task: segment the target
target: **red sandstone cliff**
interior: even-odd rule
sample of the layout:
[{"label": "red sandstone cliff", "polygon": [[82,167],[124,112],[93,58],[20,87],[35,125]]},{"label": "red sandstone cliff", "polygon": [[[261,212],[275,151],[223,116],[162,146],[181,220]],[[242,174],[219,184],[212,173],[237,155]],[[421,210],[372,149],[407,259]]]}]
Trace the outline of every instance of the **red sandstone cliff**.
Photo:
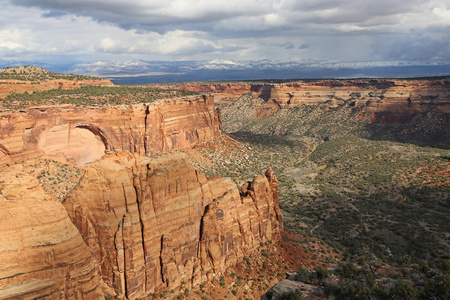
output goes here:
[{"label": "red sandstone cliff", "polygon": [[[0,163],[13,163],[27,158],[45,155],[61,157],[80,165],[95,161],[87,170],[81,181],[64,202],[64,207],[42,191],[37,180],[21,173],[3,172],[0,176],[0,211],[4,214],[1,220],[0,251],[3,264],[0,268],[0,298],[98,299],[103,297],[105,283],[131,300],[160,288],[180,286],[184,280],[193,286],[212,278],[240,259],[258,249],[260,242],[278,240],[282,231],[282,217],[278,204],[278,181],[271,171],[246,184],[241,195],[232,181],[218,177],[210,179],[193,168],[182,154],[159,154],[149,157],[139,156],[186,148],[212,142],[221,135],[220,113],[214,109],[212,95],[161,100],[150,104],[107,107],[76,107],[68,105],[32,107],[22,111],[0,112]],[[125,149],[135,154],[115,151]],[[107,151],[105,158],[97,160]]]},{"label": "red sandstone cliff", "polygon": [[191,83],[187,82],[185,83],[180,83],[172,85],[152,85],[152,87],[157,87],[163,89],[173,89],[189,91],[194,92],[201,92],[214,93],[215,95],[214,100],[218,103],[227,102],[231,102],[239,97],[243,94],[252,91],[254,85],[250,84],[238,83],[216,83],[218,84],[210,83]]},{"label": "red sandstone cliff", "polygon": [[98,299],[103,298],[102,283],[97,263],[91,256],[88,248],[70,219],[62,204],[44,192],[40,186],[38,180],[20,171],[20,164],[1,171],[0,180],[0,299]]},{"label": "red sandstone cliff", "polygon": [[198,144],[202,144],[214,141],[221,133],[220,113],[214,109],[212,96],[197,96],[178,99],[170,99],[160,100],[153,103],[129,106],[97,107],[76,107],[68,105],[60,106],[28,108],[24,111],[8,111],[0,114],[0,158],[13,160],[20,156],[40,155],[44,154],[63,157],[74,162],[79,165],[94,161],[102,156],[105,150],[113,150],[120,149],[143,155],[148,155],[161,151],[169,151],[188,148]]},{"label": "red sandstone cliff", "polygon": [[[326,80],[300,81],[278,84],[269,83],[265,84],[233,83],[214,84],[192,83],[184,83],[168,86],[159,86],[163,88],[172,88],[193,91],[203,91],[214,92],[217,103],[223,103],[232,102],[245,93],[250,93],[254,96],[264,99],[267,105],[277,105],[281,107],[287,107],[301,105],[313,105],[323,103],[329,103],[332,107],[349,100],[353,106],[361,106],[364,110],[375,114],[374,121],[377,114],[392,114],[391,118],[378,119],[385,122],[404,120],[415,113],[435,109],[444,114],[450,114],[450,79],[411,80],[387,79]],[[447,126],[450,126],[450,118],[447,118]]]},{"label": "red sandstone cliff", "polygon": [[272,171],[268,171],[265,176],[259,176],[245,186],[241,195],[231,180],[218,177],[208,179],[188,163],[185,156],[179,153],[154,155],[150,157],[140,157],[126,152],[109,154],[89,167],[79,184],[69,195],[63,203],[91,251],[92,255],[101,265],[101,273],[104,281],[118,292],[132,299],[143,295],[159,287],[177,287],[184,281],[195,286],[205,281],[235,262],[237,258],[247,255],[259,247],[261,241],[278,240],[282,231],[282,216],[278,206],[278,182]]}]

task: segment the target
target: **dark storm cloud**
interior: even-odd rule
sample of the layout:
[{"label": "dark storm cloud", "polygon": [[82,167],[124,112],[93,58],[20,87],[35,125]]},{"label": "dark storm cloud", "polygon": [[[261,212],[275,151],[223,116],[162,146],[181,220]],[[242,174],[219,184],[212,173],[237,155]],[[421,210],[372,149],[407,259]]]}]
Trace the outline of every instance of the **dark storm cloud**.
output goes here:
[{"label": "dark storm cloud", "polygon": [[448,59],[448,44],[450,28],[450,5],[447,0],[272,0],[133,0],[23,0],[7,0],[0,3],[0,43],[7,53],[21,52],[64,51],[72,53],[107,54],[133,59],[137,55],[136,59],[148,59],[149,55],[159,55],[158,59],[199,59],[210,58],[233,59],[279,59],[293,57],[304,59],[369,60],[374,59],[421,59],[425,57],[443,59]]},{"label": "dark storm cloud", "polygon": [[[245,1],[229,0],[212,0],[208,1],[186,0],[168,0],[164,1],[146,0],[136,0],[131,3],[127,0],[106,1],[92,0],[10,0],[13,4],[32,7],[90,17],[100,22],[108,22],[127,29],[151,30],[160,33],[175,29],[215,31],[219,34],[223,31],[237,32],[242,31],[252,31],[276,30],[283,26],[284,30],[301,26],[314,27],[314,25],[356,23],[360,26],[372,26],[386,22],[395,22],[395,18],[400,14],[409,12],[420,0],[401,1],[383,0],[372,1],[364,0],[349,1],[345,0],[275,0],[263,1],[249,0]],[[273,22],[276,17],[279,22]]]},{"label": "dark storm cloud", "polygon": [[205,24],[217,23],[223,20],[244,16],[257,16],[273,9],[271,1],[264,3],[260,3],[253,0],[244,2],[235,0],[225,1],[201,1],[189,0],[185,1],[171,0],[162,1],[158,0],[138,0],[131,2],[127,0],[112,1],[92,0],[55,0],[10,0],[13,4],[28,7],[37,7],[42,9],[51,10],[64,11],[71,14],[90,17],[99,22],[107,22],[112,23],[127,29],[136,28],[145,29],[159,32],[188,27],[195,31],[201,28],[205,28]]}]

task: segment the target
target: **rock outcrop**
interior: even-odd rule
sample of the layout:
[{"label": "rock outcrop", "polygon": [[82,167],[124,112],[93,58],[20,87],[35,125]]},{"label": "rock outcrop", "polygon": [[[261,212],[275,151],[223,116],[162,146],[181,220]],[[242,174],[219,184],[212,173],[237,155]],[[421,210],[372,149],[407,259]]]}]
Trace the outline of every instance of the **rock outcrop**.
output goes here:
[{"label": "rock outcrop", "polygon": [[259,300],[275,300],[290,299],[291,296],[297,295],[302,295],[302,299],[321,299],[313,294],[317,289],[317,287],[302,282],[285,279],[279,282],[268,290]]},{"label": "rock outcrop", "polygon": [[243,186],[241,195],[231,180],[218,177],[208,179],[187,162],[186,155],[179,153],[166,153],[143,157],[125,152],[114,152],[106,155],[87,169],[79,184],[67,197],[63,203],[94,257],[100,264],[103,280],[117,292],[133,299],[159,288],[180,286],[183,281],[195,286],[219,273],[244,255],[248,255],[259,247],[261,241],[278,240],[282,231],[282,217],[278,204],[278,181],[271,170]]},{"label": "rock outcrop", "polygon": [[105,150],[125,150],[143,155],[148,155],[161,151],[170,151],[188,148],[213,141],[221,135],[221,126],[220,113],[214,109],[213,96],[193,96],[179,99],[170,99],[160,100],[153,103],[139,105],[103,107],[78,107],[67,105],[29,108],[23,111],[7,111],[0,114],[0,159],[15,156],[11,160],[17,160],[17,156],[43,155],[42,154],[62,157],[79,165],[94,161],[102,156]]},{"label": "rock outcrop", "polygon": [[0,177],[0,299],[96,299],[103,298],[102,282],[96,261],[92,259],[89,249],[84,242],[77,229],[73,224],[62,204],[44,192],[40,186],[38,180],[20,170],[20,164],[3,170]]}]

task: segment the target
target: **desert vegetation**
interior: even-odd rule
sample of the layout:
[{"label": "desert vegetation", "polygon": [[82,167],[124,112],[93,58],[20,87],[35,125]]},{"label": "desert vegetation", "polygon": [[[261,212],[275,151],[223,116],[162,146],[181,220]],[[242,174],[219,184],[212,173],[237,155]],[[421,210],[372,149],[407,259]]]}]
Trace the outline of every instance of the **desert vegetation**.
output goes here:
[{"label": "desert vegetation", "polygon": [[[431,128],[429,115],[417,114],[408,124],[373,124],[370,115],[350,105],[350,99],[343,99],[342,104],[331,106],[327,103],[311,106],[306,105],[279,109],[264,107],[262,99],[246,94],[232,104],[220,105],[224,130],[230,133],[232,144],[194,149],[207,161],[198,159],[198,167],[210,172],[233,178],[239,184],[247,180],[251,174],[260,173],[267,167],[273,167],[280,182],[280,203],[284,217],[284,227],[286,231],[300,236],[316,238],[332,249],[338,255],[325,255],[324,264],[339,262],[337,270],[319,283],[325,286],[323,293],[341,298],[414,299],[447,299],[449,290],[443,287],[448,281],[448,272],[443,266],[448,264],[450,245],[448,241],[450,234],[448,211],[450,207],[450,146],[445,138],[449,129]],[[316,285],[318,275],[314,275],[314,266],[302,261],[303,269]],[[341,270],[353,267],[354,274],[350,275]],[[297,245],[303,249],[317,253],[317,249]]]},{"label": "desert vegetation", "polygon": [[[254,293],[260,294],[285,276],[286,271],[297,271],[295,279],[320,288],[315,291],[317,297],[331,296],[341,299],[448,299],[450,295],[449,287],[450,231],[448,212],[450,208],[450,148],[448,127],[431,126],[434,110],[414,114],[407,123],[388,124],[374,121],[373,115],[352,104],[353,99],[361,97],[358,93],[350,93],[348,99],[332,99],[327,103],[282,108],[266,105],[264,100],[248,93],[231,103],[218,105],[222,112],[223,129],[228,135],[212,143],[184,150],[189,155],[191,163],[210,177],[217,175],[231,178],[240,186],[255,175],[264,173],[268,167],[273,169],[279,180],[280,205],[283,213],[285,232],[279,253],[271,243],[263,243],[259,255],[243,257],[237,267],[219,275],[209,283],[201,285],[199,290],[192,290],[188,283],[182,285],[180,290],[156,292],[148,295],[147,299],[160,298],[198,299],[231,298],[251,299]],[[174,90],[127,86],[84,86],[71,90],[56,89],[28,94],[11,94],[0,101],[2,110],[17,110],[32,106],[67,104],[77,106],[99,106],[147,103],[163,98],[181,97],[197,93]],[[83,174],[82,169],[50,159],[43,159],[24,166],[26,170],[37,177],[45,190],[61,201]],[[376,98],[383,98],[383,81],[378,82],[381,91],[371,95]]]},{"label": "desert vegetation", "polygon": [[27,65],[26,66],[16,67],[12,68],[8,67],[0,70],[0,80],[14,80],[27,81],[34,82],[38,84],[39,81],[54,80],[62,79],[69,80],[103,80],[103,78],[82,75],[68,74],[54,73],[38,67]]},{"label": "desert vegetation", "polygon": [[93,86],[83,86],[77,89],[68,90],[56,89],[45,91],[36,91],[32,93],[14,93],[10,94],[5,98],[0,100],[0,108],[7,110],[14,110],[23,109],[30,106],[47,105],[55,105],[68,104],[76,106],[100,106],[123,105],[128,105],[140,103],[150,103],[158,99],[176,97],[188,96],[196,93],[180,91],[176,91],[144,88],[125,86]]},{"label": "desert vegetation", "polygon": [[[421,147],[390,142],[374,141],[353,137],[348,137],[330,141],[321,145],[306,159],[293,167],[316,169],[314,179],[306,179],[307,183],[315,185],[315,192],[306,194],[297,192],[290,195],[289,209],[311,228],[318,226],[313,233],[327,241],[332,241],[348,248],[345,256],[354,260],[373,254],[384,262],[399,263],[405,255],[410,255],[416,263],[422,260],[438,263],[439,259],[445,259],[448,254],[447,234],[450,230],[447,213],[450,188],[448,184],[449,175],[448,150]],[[296,227],[292,225],[291,229],[295,231]]]},{"label": "desert vegetation", "polygon": [[367,260],[361,259],[356,263],[346,261],[342,261],[331,271],[321,267],[316,267],[312,270],[301,268],[291,276],[294,280],[310,284],[319,285],[323,288],[315,290],[315,295],[320,297],[326,296],[339,299],[446,299],[450,296],[450,285],[449,266],[450,260],[443,261],[437,268],[432,269],[424,262],[418,264],[410,265],[406,263],[399,267],[386,266],[382,266],[375,260]]},{"label": "desert vegetation", "polygon": [[[84,169],[52,159],[43,157],[41,158],[17,162],[14,164],[20,164],[24,171],[39,180],[39,184],[44,188],[44,190],[54,197],[59,201],[62,201],[67,194],[73,189],[80,179],[84,172]],[[13,167],[13,165],[8,163],[3,165],[3,167],[8,168]]]}]

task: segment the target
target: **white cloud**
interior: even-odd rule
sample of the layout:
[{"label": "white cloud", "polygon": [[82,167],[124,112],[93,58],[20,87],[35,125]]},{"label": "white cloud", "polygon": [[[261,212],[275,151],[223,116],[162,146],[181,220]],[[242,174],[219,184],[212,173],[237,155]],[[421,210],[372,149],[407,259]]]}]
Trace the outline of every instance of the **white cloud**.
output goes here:
[{"label": "white cloud", "polygon": [[10,51],[16,51],[21,52],[19,51],[24,50],[27,48],[24,42],[26,36],[29,36],[30,32],[28,32],[28,34],[24,31],[16,29],[8,29],[10,30],[2,29],[4,30],[0,30],[0,44],[2,48],[7,49]]},{"label": "white cloud", "polygon": [[162,35],[155,33],[138,34],[137,32],[125,32],[114,37],[105,37],[95,44],[95,48],[99,51],[104,53],[117,54],[125,53],[130,54],[152,54],[173,55],[215,51],[221,47],[207,39],[203,33],[177,30],[166,33]]}]

